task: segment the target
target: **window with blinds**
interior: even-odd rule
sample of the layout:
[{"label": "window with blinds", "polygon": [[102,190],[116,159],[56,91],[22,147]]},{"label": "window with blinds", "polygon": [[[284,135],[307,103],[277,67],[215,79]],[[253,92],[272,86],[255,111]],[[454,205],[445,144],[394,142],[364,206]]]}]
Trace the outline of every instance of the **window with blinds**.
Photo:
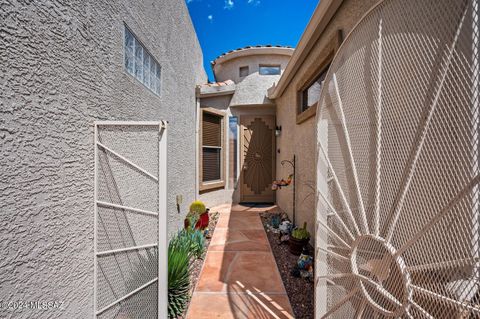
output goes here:
[{"label": "window with blinds", "polygon": [[202,182],[222,181],[222,163],[223,151],[222,138],[223,116],[203,111],[202,130]]}]

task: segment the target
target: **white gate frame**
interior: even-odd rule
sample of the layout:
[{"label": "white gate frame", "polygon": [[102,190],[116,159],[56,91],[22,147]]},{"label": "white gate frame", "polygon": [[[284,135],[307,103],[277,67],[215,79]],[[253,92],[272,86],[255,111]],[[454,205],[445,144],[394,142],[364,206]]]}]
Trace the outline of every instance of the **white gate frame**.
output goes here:
[{"label": "white gate frame", "polygon": [[[168,270],[167,253],[168,249],[167,234],[167,125],[167,121],[94,121],[94,154],[95,158],[94,171],[94,297],[94,307],[93,318],[96,319],[97,316],[135,294],[148,287],[153,283],[158,282],[158,319],[168,318]],[[101,309],[97,310],[97,257],[100,256],[135,250],[150,248],[157,247],[158,253],[158,277],[157,277],[106,306]],[[98,170],[98,149],[100,148],[112,154],[127,164],[139,170],[154,179],[158,184],[158,212],[148,211],[132,207],[114,204],[98,200],[97,196],[98,184],[97,176]],[[97,249],[97,210],[98,206],[124,209],[130,212],[158,216],[158,236],[157,243],[98,252]],[[151,174],[125,157],[110,149],[98,141],[98,126],[158,126],[158,134],[159,151],[158,158],[159,166],[158,168],[159,176],[157,177]]]}]

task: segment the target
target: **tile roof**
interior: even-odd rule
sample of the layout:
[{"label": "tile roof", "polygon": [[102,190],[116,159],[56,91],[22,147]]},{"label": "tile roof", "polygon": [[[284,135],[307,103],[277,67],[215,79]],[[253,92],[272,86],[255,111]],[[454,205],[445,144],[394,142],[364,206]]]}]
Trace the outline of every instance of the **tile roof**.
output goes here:
[{"label": "tile roof", "polygon": [[247,46],[240,48],[239,48],[225,52],[216,57],[214,61],[211,61],[211,64],[215,64],[215,61],[218,59],[231,53],[245,50],[253,48],[283,48],[294,49],[290,46],[274,45],[268,44],[267,45],[263,45]]},{"label": "tile roof", "polygon": [[234,84],[235,84],[234,81],[231,80],[227,80],[223,82],[215,82],[207,83],[199,85],[200,88],[215,87],[221,87],[228,86]]}]

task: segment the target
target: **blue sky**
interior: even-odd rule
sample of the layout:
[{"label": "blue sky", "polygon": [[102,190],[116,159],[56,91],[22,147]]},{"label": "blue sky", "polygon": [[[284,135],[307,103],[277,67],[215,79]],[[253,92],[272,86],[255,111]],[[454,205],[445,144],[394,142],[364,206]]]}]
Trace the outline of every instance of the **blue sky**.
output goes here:
[{"label": "blue sky", "polygon": [[224,52],[249,45],[263,45],[267,44],[278,45],[287,45],[295,47],[318,3],[318,0],[186,0],[195,29],[203,51],[205,68],[210,80],[214,80],[210,65],[211,61]]}]

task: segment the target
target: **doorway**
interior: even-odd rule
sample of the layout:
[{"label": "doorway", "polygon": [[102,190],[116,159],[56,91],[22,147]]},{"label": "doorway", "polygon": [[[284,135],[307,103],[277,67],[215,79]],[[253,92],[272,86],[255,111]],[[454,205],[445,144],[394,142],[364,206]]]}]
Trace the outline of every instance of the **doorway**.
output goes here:
[{"label": "doorway", "polygon": [[275,199],[275,194],[271,187],[275,174],[275,117],[272,115],[248,115],[240,117],[240,150],[241,160],[240,189],[240,198],[242,203],[274,203]]}]

